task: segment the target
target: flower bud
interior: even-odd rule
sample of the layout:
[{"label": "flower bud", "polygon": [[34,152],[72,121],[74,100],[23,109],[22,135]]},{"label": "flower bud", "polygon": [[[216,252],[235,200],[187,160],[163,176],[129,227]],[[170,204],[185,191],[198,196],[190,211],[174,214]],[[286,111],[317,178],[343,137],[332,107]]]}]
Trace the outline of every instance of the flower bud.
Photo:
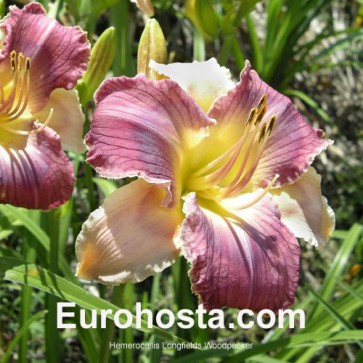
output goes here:
[{"label": "flower bud", "polygon": [[115,53],[115,29],[112,26],[104,31],[94,45],[91,50],[88,68],[82,78],[78,83],[77,87],[80,97],[80,101],[82,105],[90,101],[94,93],[105,77],[114,59]]},{"label": "flower bud", "polygon": [[155,19],[149,19],[141,36],[138,49],[137,68],[137,73],[144,73],[148,78],[153,79],[159,79],[161,78],[158,73],[149,67],[150,60],[154,60],[158,63],[166,63],[167,56],[167,52],[165,40],[163,33],[159,24]]},{"label": "flower bud", "polygon": [[214,39],[217,34],[219,26],[217,16],[212,4],[209,0],[186,0],[184,6],[185,14],[193,23],[199,32],[203,35],[206,40],[210,40]]},{"label": "flower bud", "polygon": [[3,18],[5,14],[5,2],[4,0],[0,0],[0,18]]}]

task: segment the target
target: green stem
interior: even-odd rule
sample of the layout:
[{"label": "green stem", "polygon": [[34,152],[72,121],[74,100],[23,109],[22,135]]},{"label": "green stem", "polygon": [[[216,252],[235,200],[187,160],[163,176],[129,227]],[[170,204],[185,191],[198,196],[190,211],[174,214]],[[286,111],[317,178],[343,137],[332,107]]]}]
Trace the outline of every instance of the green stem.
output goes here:
[{"label": "green stem", "polygon": [[[45,332],[46,354],[46,361],[50,363],[55,363],[59,362],[61,353],[61,343],[57,326],[57,306],[58,298],[53,295],[47,295],[46,300],[46,308],[48,311],[45,321]],[[50,240],[49,261],[49,271],[58,274],[59,270],[59,234],[60,210],[56,210],[42,214],[42,221],[43,227],[49,236]]]},{"label": "green stem", "polygon": [[97,201],[95,196],[93,178],[93,169],[87,164],[84,165],[85,171],[85,181],[88,192],[88,198],[90,205],[90,210],[92,211],[96,209],[97,207]]},{"label": "green stem", "polygon": [[219,63],[224,66],[227,62],[229,56],[233,48],[236,35],[234,34],[239,26],[243,17],[245,16],[244,9],[245,5],[243,1],[241,1],[235,17],[233,23],[234,32],[229,32],[224,35],[224,39],[222,47],[219,58]]},{"label": "green stem", "polygon": [[5,14],[5,2],[4,0],[0,0],[0,18],[3,18]]},{"label": "green stem", "polygon": [[[124,309],[131,311],[133,310],[136,301],[135,286],[133,283],[127,283],[125,286],[124,296],[122,304]],[[134,341],[133,330],[131,327],[126,329],[122,329],[119,334],[119,342],[121,343],[132,344]],[[123,363],[128,362],[132,362],[134,357],[133,356],[133,351],[129,349],[124,349],[119,356],[119,362]]]},{"label": "green stem", "polygon": [[205,43],[204,39],[202,35],[196,27],[194,27],[194,31],[193,48],[193,59],[199,61],[204,61],[205,59]]},{"label": "green stem", "polygon": [[[23,327],[30,318],[31,304],[31,300],[32,288],[23,284],[21,294],[20,314],[19,321],[19,327]],[[24,260],[30,263],[35,262],[36,258],[36,250],[32,247],[30,247],[30,243],[28,241],[32,236],[28,232],[24,232],[23,250]],[[28,332],[25,332],[19,341],[19,352],[18,363],[27,363],[27,352],[28,336]]]},{"label": "green stem", "polygon": [[243,69],[244,67],[245,57],[243,52],[238,42],[238,40],[236,36],[234,36],[232,45],[236,63],[238,65],[239,69]]},{"label": "green stem", "polygon": [[220,52],[219,58],[219,62],[221,65],[225,65],[226,64],[232,48],[233,40],[233,34],[229,34],[224,37],[224,40],[221,51]]},{"label": "green stem", "polygon": [[[173,272],[174,284],[176,293],[175,300],[177,306],[177,310],[185,309],[185,308],[193,311],[196,307],[191,292],[191,288],[190,281],[188,275],[188,271],[187,260],[181,256],[176,262],[173,266]],[[195,329],[188,330],[177,327],[177,336],[188,341],[194,341],[193,336],[196,332],[197,333]],[[189,353],[191,353],[186,350],[180,350],[175,353],[175,357],[179,357]]]},{"label": "green stem", "polygon": [[[115,331],[115,325],[113,321],[109,320],[108,319],[105,331],[104,331],[102,336],[103,338],[101,342],[99,358],[99,363],[105,363],[109,362],[110,354],[110,343],[114,337]],[[125,285],[121,285],[113,287],[112,297],[111,299],[111,303],[117,306],[120,306],[123,298],[124,290]]]},{"label": "green stem", "polygon": [[132,59],[131,52],[132,44],[130,44],[129,17],[128,10],[129,0],[120,0],[117,4],[110,9],[110,25],[114,26],[116,33],[116,38],[118,41],[116,48],[116,52],[113,65],[114,76],[124,75],[131,76],[135,74],[135,66]]},{"label": "green stem", "polygon": [[63,7],[63,0],[56,0],[52,7],[51,7],[47,13],[48,16],[54,19],[59,19],[59,16],[61,11]]}]

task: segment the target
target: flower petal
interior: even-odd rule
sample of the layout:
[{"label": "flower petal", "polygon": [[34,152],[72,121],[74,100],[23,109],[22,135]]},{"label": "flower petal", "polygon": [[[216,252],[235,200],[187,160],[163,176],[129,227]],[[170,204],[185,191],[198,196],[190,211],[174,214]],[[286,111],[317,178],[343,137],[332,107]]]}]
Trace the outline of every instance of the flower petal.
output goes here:
[{"label": "flower petal", "polygon": [[157,272],[161,271],[170,265],[179,254],[179,250],[173,240],[183,217],[181,212],[176,209],[171,209],[160,206],[161,201],[165,195],[165,190],[139,179],[117,190],[106,198],[103,205],[91,214],[89,218],[84,224],[81,232],[76,241],[76,252],[79,263],[77,271],[77,276],[83,279],[94,279],[106,284],[118,284],[126,282],[138,282]]},{"label": "flower petal", "polygon": [[[73,176],[73,166],[62,149],[59,137],[54,131],[46,127],[40,132],[26,136],[22,136],[11,134],[11,139],[7,137],[8,142],[0,144],[0,203],[8,203],[17,206],[33,209],[46,209],[55,208],[66,202],[70,197],[73,190],[73,184],[75,180]],[[2,131],[1,138],[5,140],[6,132]],[[38,123],[36,127],[41,127]]]},{"label": "flower petal", "polygon": [[[182,175],[181,164],[181,158],[195,147],[208,133],[207,125],[215,124],[182,89],[174,82],[169,80],[153,81],[141,76],[133,78],[122,77],[109,79],[102,84],[96,95],[97,106],[94,114],[91,131],[86,135],[86,143],[91,146],[87,156],[87,161],[95,167],[97,172],[102,176],[112,178],[139,176],[152,183],[157,183],[172,192],[167,194],[165,204],[169,204],[179,187]],[[178,198],[174,198],[174,203],[178,202]]]},{"label": "flower petal", "polygon": [[33,116],[43,123],[47,118],[52,108],[53,110],[51,120],[48,124],[48,126],[57,132],[61,139],[62,147],[67,150],[77,153],[85,152],[85,145],[83,141],[83,130],[84,116],[80,105],[77,91],[73,90],[56,89],[51,94],[48,102],[40,113]]},{"label": "flower petal", "polygon": [[29,102],[29,106],[32,113],[38,112],[45,105],[52,90],[59,88],[72,89],[86,68],[89,51],[89,45],[85,33],[78,27],[65,27],[55,20],[48,18],[43,7],[37,3],[31,3],[20,9],[14,6],[10,7],[11,14],[2,22],[1,27],[6,33],[0,57],[0,61],[7,60],[13,50],[31,59],[30,76],[31,92]]},{"label": "flower petal", "polygon": [[335,221],[334,213],[327,203],[326,199],[321,196],[321,187],[320,189],[321,177],[316,172],[314,168],[310,167],[306,173],[292,185],[286,185],[279,189],[271,191],[275,201],[278,205],[281,212],[281,221],[293,232],[296,237],[302,238],[306,241],[314,245],[318,245],[318,243],[325,243],[329,238],[334,229]]},{"label": "flower petal", "polygon": [[181,232],[181,238],[184,243],[183,248],[183,253],[191,264],[190,275],[193,291],[199,295],[201,301],[206,309],[220,308],[224,306],[239,308],[249,308],[255,310],[268,309],[275,310],[286,307],[293,303],[297,286],[299,271],[299,259],[300,249],[294,236],[280,221],[277,207],[268,196],[252,207],[242,210],[230,212],[215,213],[198,205],[195,195],[191,193],[186,198],[184,209],[186,216]]},{"label": "flower petal", "polygon": [[241,80],[234,89],[225,96],[218,99],[208,114],[217,120],[217,126],[212,129],[211,139],[218,140],[218,144],[227,150],[242,137],[245,124],[249,116],[251,110],[257,106],[263,95],[267,95],[267,109],[261,121],[261,125],[270,121],[272,117],[276,115],[276,121],[253,176],[252,183],[265,187],[278,173],[279,177],[274,187],[287,183],[291,183],[298,179],[308,168],[316,155],[322,152],[331,142],[327,140],[321,139],[323,132],[310,126],[300,114],[290,100],[270,87],[260,79],[257,73],[252,69],[248,61],[241,75]]},{"label": "flower petal", "polygon": [[155,70],[160,74],[166,76],[175,81],[196,101],[206,113],[215,100],[226,93],[235,86],[234,82],[231,79],[230,71],[225,67],[219,65],[214,57],[204,62],[195,61],[192,63],[174,63],[166,65],[160,64],[153,61],[150,62],[150,67]]}]

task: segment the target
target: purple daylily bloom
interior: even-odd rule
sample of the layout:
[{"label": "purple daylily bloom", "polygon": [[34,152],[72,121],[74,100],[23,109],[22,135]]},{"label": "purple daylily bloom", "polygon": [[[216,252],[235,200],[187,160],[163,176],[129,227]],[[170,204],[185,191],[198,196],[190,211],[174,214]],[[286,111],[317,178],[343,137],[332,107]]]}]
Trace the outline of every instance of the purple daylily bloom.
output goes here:
[{"label": "purple daylily bloom", "polygon": [[36,3],[31,3],[20,9],[11,5],[9,15],[0,22],[1,39],[0,68],[0,202],[33,209],[44,209],[55,208],[67,201],[72,194],[74,179],[72,165],[62,148],[78,152],[84,150],[82,135],[84,118],[79,104],[77,92],[72,89],[86,68],[89,52],[89,45],[85,33],[78,27],[66,27],[46,16],[43,7]]},{"label": "purple daylily bloom", "polygon": [[229,71],[212,59],[207,62],[163,65],[152,63],[154,69],[170,79],[154,81],[139,75],[134,78],[121,77],[105,80],[96,94],[96,108],[91,129],[85,140],[90,147],[87,160],[101,176],[109,178],[138,177],[138,179],[112,193],[100,208],[93,212],[85,223],[76,243],[76,250],[79,261],[77,274],[80,278],[97,280],[106,284],[119,284],[127,281],[138,282],[168,266],[182,253],[191,264],[189,274],[193,289],[207,310],[224,306],[259,310],[265,308],[274,310],[286,307],[294,301],[299,274],[300,249],[296,237],[304,238],[314,244],[327,240],[334,226],[334,215],[320,192],[320,178],[310,165],[315,157],[331,143],[321,138],[322,131],[309,126],[287,97],[283,96],[263,82],[247,61],[238,84],[231,82]]}]

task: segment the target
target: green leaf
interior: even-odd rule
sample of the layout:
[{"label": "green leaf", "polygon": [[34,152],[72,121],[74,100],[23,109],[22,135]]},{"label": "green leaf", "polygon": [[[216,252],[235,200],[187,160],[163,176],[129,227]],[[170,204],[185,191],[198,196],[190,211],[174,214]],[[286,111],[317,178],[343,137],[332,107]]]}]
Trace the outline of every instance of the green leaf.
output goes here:
[{"label": "green leaf", "polygon": [[15,336],[9,344],[8,348],[5,354],[2,358],[2,363],[4,363],[8,362],[11,357],[11,354],[18,343],[23,336],[28,330],[31,325],[36,322],[40,320],[44,317],[47,312],[46,310],[39,312],[33,316],[28,319],[20,328],[17,332]]},{"label": "green leaf", "polygon": [[[355,328],[353,324],[352,324],[348,321],[342,316],[341,316],[337,310],[335,310],[333,306],[325,301],[316,293],[311,289],[310,290],[309,288],[310,292],[326,311],[338,322],[341,327],[347,330],[354,330]],[[361,342],[357,342],[361,348],[363,348],[363,344]]]},{"label": "green leaf", "polygon": [[[103,310],[112,309],[111,317],[113,318],[115,314],[120,308],[102,299],[91,294],[82,288],[52,273],[47,270],[33,264],[29,264],[23,261],[9,257],[0,257],[0,275],[6,280],[19,283],[36,288],[65,300],[76,304],[85,309],[95,310],[99,313]],[[186,341],[168,332],[157,327],[148,328],[146,323],[143,319],[139,330],[144,332],[149,333],[171,342],[184,342]],[[133,314],[133,320],[131,326],[136,329],[136,319]],[[126,323],[126,319],[119,318],[121,323]]]},{"label": "green leaf", "polygon": [[327,123],[332,125],[333,123],[331,119],[327,113],[319,106],[319,104],[310,97],[303,92],[296,90],[289,89],[282,92],[290,96],[294,96],[299,98],[308,105],[313,108],[318,115]]},{"label": "green leaf", "polygon": [[10,229],[4,229],[0,231],[0,240],[1,240],[8,238],[12,233],[13,235],[14,231]]},{"label": "green leaf", "polygon": [[113,192],[118,189],[118,187],[115,181],[106,179],[98,178],[92,178],[93,182],[100,188],[105,197],[112,193]]},{"label": "green leaf", "polygon": [[359,330],[348,330],[350,331],[336,332],[325,332],[302,334],[293,335],[289,337],[266,343],[258,344],[254,345],[252,348],[234,352],[226,350],[205,350],[186,355],[178,359],[173,360],[173,363],[187,363],[214,357],[223,357],[223,363],[238,363],[242,362],[246,359],[252,357],[275,350],[283,348],[306,347],[316,346],[320,348],[326,346],[347,344],[355,342],[363,339],[363,331]]},{"label": "green leaf", "polygon": [[[44,231],[37,223],[34,219],[30,218],[29,213],[38,212],[36,211],[29,211],[25,209],[16,207],[9,205],[0,205],[0,212],[8,218],[14,218],[20,222],[22,226],[28,230],[35,238],[40,244],[43,249],[49,254],[50,248],[50,239],[48,235]],[[59,258],[59,264],[62,271],[67,278],[74,281],[76,280],[73,273],[69,265],[62,254]]]},{"label": "green leaf", "polygon": [[[335,287],[337,283],[338,279],[346,267],[351,254],[363,231],[363,226],[357,224],[353,225],[341,247],[335,257],[327,274],[326,274],[320,295],[323,300],[328,301],[332,297]],[[313,317],[322,312],[323,307],[318,306],[311,316]]]}]

